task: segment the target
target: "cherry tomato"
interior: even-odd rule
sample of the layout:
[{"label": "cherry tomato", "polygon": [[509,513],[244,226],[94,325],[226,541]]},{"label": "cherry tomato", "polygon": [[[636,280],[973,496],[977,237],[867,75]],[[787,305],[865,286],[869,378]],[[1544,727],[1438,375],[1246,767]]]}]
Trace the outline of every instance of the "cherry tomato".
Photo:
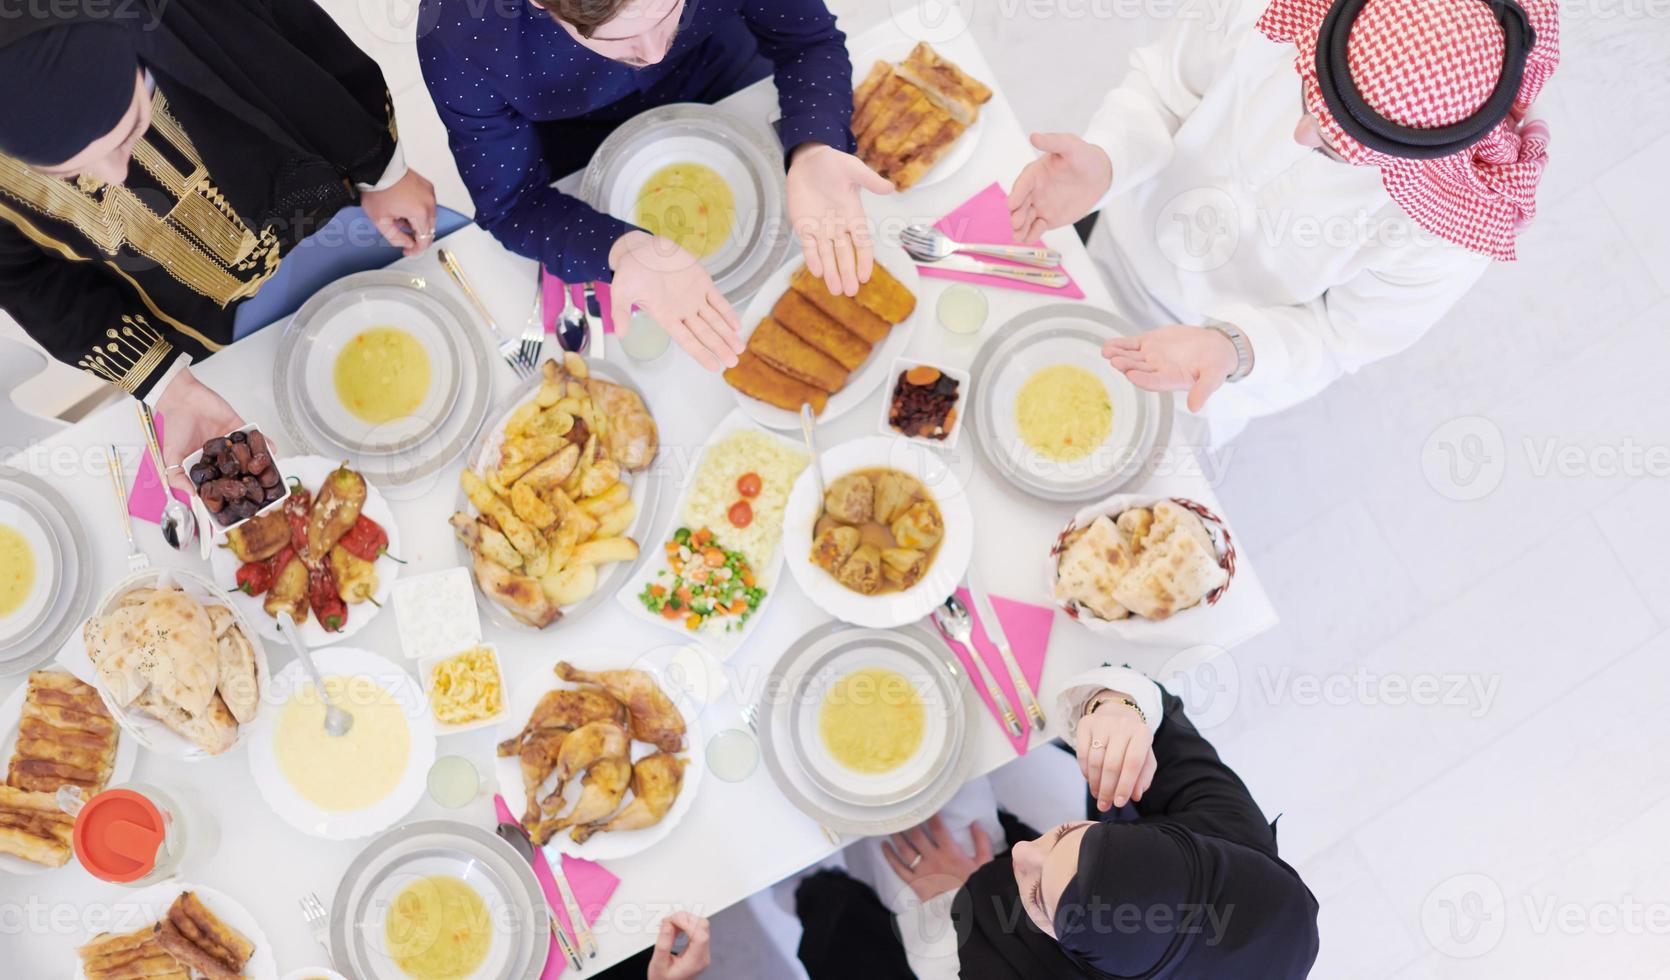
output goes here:
[{"label": "cherry tomato", "polygon": [[743,500],[732,505],[728,512],[728,518],[733,527],[744,528],[751,524],[754,515],[751,506],[747,501]]},{"label": "cherry tomato", "polygon": [[750,472],[742,475],[738,478],[736,485],[738,491],[742,496],[750,498],[757,496],[761,492],[762,486],[761,477],[756,473]]}]

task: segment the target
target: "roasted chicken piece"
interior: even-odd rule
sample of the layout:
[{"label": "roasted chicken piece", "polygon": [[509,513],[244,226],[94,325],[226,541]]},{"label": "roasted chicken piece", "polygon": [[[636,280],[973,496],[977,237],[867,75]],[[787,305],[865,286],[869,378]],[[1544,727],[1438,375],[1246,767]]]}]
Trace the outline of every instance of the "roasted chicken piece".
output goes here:
[{"label": "roasted chicken piece", "polygon": [[595,833],[642,829],[657,824],[666,814],[679,794],[685,761],[666,752],[658,752],[640,760],[632,766],[632,801],[617,814],[605,823],[576,827],[570,836],[577,842],[582,843]]},{"label": "roasted chicken piece", "polygon": [[930,501],[920,501],[910,507],[893,521],[890,529],[898,547],[928,550],[939,542],[944,532],[943,518],[937,505]]},{"label": "roasted chicken piece", "polygon": [[870,479],[862,474],[847,474],[836,479],[827,487],[824,503],[825,512],[837,521],[849,524],[861,524],[870,520],[873,513],[875,488]]},{"label": "roasted chicken piece", "polygon": [[848,558],[860,544],[861,534],[856,528],[838,524],[832,524],[819,534],[814,542],[811,559],[816,565],[833,574]]},{"label": "roasted chicken piece", "polygon": [[454,519],[453,524],[456,534],[473,551],[475,579],[481,590],[519,621],[541,629],[561,616],[561,610],[548,599],[538,579],[515,572],[489,557],[484,547],[480,522],[472,520],[461,521]]},{"label": "roasted chicken piece", "polygon": [[629,760],[622,757],[599,760],[587,769],[582,780],[582,790],[573,807],[563,816],[544,822],[541,826],[542,844],[558,831],[570,827],[580,827],[606,820],[620,804],[631,781],[633,768]]},{"label": "roasted chicken piece", "polygon": [[658,447],[658,432],[654,420],[640,397],[634,392],[621,386],[596,378],[588,378],[584,384],[600,412],[608,421],[608,429],[603,435],[604,445],[610,458],[629,471],[640,471],[648,467],[655,457]]},{"label": "roasted chicken piece", "polygon": [[891,548],[880,551],[883,578],[890,584],[899,590],[908,589],[921,579],[927,566],[925,553],[917,549],[897,548]]},{"label": "roasted chicken piece", "polygon": [[610,721],[598,721],[576,728],[565,737],[558,752],[555,774],[556,781],[554,789],[540,801],[544,809],[552,809],[561,801],[567,782],[602,759],[626,759],[630,753],[631,738],[623,727]]},{"label": "roasted chicken piece", "polygon": [[654,745],[666,753],[683,750],[686,727],[682,714],[661,689],[652,675],[643,670],[631,669],[608,670],[592,672],[580,670],[565,661],[559,661],[554,668],[557,676],[566,681],[600,687],[625,705],[629,714],[632,738]]},{"label": "roasted chicken piece", "polygon": [[561,747],[570,731],[566,728],[549,728],[535,731],[520,740],[514,751],[504,752],[505,742],[500,745],[500,755],[517,755],[524,786],[526,807],[522,820],[524,827],[534,828],[541,822],[540,792],[546,780],[557,765]]},{"label": "roasted chicken piece", "polygon": [[555,728],[574,729],[596,721],[612,721],[624,727],[628,721],[625,705],[606,693],[593,690],[556,689],[546,693],[536,705],[520,734],[500,745],[500,755],[515,754],[515,746],[519,741],[541,730]]},{"label": "roasted chicken piece", "polygon": [[865,595],[873,594],[879,590],[882,580],[880,549],[872,545],[863,545],[853,552],[851,556],[842,564],[835,574],[838,581],[847,588]]}]

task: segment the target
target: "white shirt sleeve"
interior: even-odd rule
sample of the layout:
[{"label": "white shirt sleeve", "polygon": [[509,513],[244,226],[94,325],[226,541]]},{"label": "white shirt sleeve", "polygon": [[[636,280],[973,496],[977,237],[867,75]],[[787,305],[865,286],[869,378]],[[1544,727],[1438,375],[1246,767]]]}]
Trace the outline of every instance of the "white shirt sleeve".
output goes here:
[{"label": "white shirt sleeve", "polygon": [[180,371],[190,366],[193,360],[191,354],[182,352],[176,356],[165,370],[152,385],[143,400],[148,405],[154,408],[164,392]]},{"label": "white shirt sleeve", "polygon": [[1195,15],[1180,15],[1161,40],[1137,49],[1131,56],[1131,67],[1121,84],[1107,95],[1085,131],[1084,139],[1106,152],[1112,164],[1112,184],[1093,210],[1099,210],[1110,198],[1155,176],[1172,159],[1174,135],[1220,73],[1228,69],[1234,44],[1232,25],[1241,25],[1240,0],[1231,0],[1217,12],[1208,14],[1203,4]]},{"label": "white shirt sleeve", "polygon": [[1163,704],[1159,686],[1140,672],[1127,667],[1104,666],[1085,671],[1068,679],[1056,693],[1052,726],[1055,734],[1072,747],[1075,743],[1077,726],[1089,701],[1105,689],[1129,696],[1139,707],[1151,733],[1156,732],[1163,718]]},{"label": "white shirt sleeve", "polygon": [[394,150],[382,175],[375,184],[360,183],[356,186],[362,192],[384,190],[392,186],[405,176],[409,170],[403,151],[403,141],[397,140]]},{"label": "white shirt sleeve", "polygon": [[1206,407],[1206,415],[1224,413],[1244,418],[1269,414],[1312,397],[1342,375],[1406,349],[1427,332],[1475,284],[1492,262],[1488,257],[1446,242],[1426,242],[1383,248],[1384,263],[1362,271],[1306,304],[1264,307],[1231,302],[1202,312],[1211,319],[1235,324],[1245,333],[1253,352],[1253,371],[1242,381],[1219,388]]}]

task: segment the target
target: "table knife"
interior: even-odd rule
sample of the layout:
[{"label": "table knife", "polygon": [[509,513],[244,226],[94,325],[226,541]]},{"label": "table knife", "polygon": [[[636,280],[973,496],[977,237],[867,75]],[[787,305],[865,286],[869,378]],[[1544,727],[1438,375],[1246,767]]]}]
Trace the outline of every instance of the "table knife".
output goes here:
[{"label": "table knife", "polygon": [[986,262],[956,255],[926,265],[930,268],[979,275],[993,276],[1055,289],[1065,288],[1071,284],[1071,279],[1065,272],[1057,268],[1039,268]]},{"label": "table knife", "polygon": [[586,282],[583,289],[584,311],[592,341],[589,347],[589,354],[598,361],[606,360],[605,328],[599,299],[594,283]]},{"label": "table knife", "polygon": [[978,579],[971,567],[968,579],[969,589],[988,638],[997,648],[1016,691],[1024,703],[1025,709],[1033,728],[1038,731],[1044,731],[1046,724],[1046,718],[1035,693],[1025,676],[1014,654],[990,596]]},{"label": "table knife", "polygon": [[595,937],[586,921],[583,911],[567,880],[559,860],[557,865],[548,867],[551,875],[556,884],[562,901],[583,953],[589,958],[595,958],[598,953],[598,947]]}]

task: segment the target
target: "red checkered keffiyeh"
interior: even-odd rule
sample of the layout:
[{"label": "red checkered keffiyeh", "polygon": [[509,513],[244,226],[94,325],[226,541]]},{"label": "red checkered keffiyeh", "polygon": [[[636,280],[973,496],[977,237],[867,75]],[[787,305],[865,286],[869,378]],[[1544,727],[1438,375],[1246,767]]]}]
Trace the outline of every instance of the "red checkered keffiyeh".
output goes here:
[{"label": "red checkered keffiyeh", "polygon": [[[1295,67],[1303,83],[1304,102],[1333,148],[1351,164],[1378,166],[1387,192],[1421,227],[1441,238],[1502,261],[1514,260],[1516,233],[1535,213],[1535,191],[1545,165],[1548,137],[1546,125],[1523,118],[1558,63],[1557,0],[1520,0],[1536,36],[1509,116],[1466,150],[1433,159],[1407,159],[1369,148],[1348,135],[1330,113],[1318,83],[1317,42],[1332,0],[1274,0],[1257,22],[1257,29],[1274,41],[1297,44]],[[1352,80],[1370,109],[1387,120],[1416,129],[1436,129],[1463,121],[1482,106],[1503,75],[1505,34],[1490,5],[1480,0],[1367,0],[1348,34],[1347,59]]]}]

